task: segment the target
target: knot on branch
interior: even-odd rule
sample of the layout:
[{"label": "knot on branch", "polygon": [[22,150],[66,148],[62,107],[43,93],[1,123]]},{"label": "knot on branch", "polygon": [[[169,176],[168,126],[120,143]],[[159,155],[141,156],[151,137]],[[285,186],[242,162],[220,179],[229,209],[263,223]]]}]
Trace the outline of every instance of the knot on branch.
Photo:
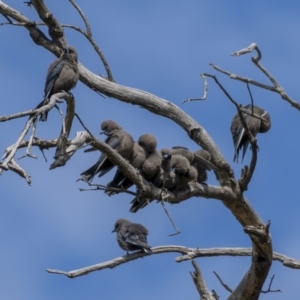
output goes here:
[{"label": "knot on branch", "polygon": [[261,243],[267,243],[267,244],[271,243],[271,237],[269,233],[269,228],[271,223],[269,220],[268,223],[266,225],[258,226],[256,227],[251,225],[247,226],[245,226],[244,231],[246,233],[250,235],[258,237]]}]

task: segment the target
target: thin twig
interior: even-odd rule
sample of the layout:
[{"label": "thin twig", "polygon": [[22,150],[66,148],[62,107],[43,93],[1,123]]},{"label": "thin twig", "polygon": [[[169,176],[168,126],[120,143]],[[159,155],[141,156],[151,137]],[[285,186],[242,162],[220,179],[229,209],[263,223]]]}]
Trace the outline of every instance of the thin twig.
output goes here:
[{"label": "thin twig", "polygon": [[31,153],[31,149],[35,133],[37,125],[37,117],[35,117],[33,121],[32,132],[30,136],[29,142],[26,150],[25,155],[22,156],[18,158],[18,160],[28,156],[29,157],[36,159],[37,159],[37,156],[36,156]]},{"label": "thin twig", "polygon": [[91,27],[88,21],[80,7],[76,4],[74,0],[69,0],[69,1],[74,7],[77,10],[84,22],[86,27],[86,32],[77,27],[76,29],[70,25],[66,26],[62,25],[62,27],[67,27],[72,28],[76,30],[85,36],[92,45],[94,49],[100,58],[104,66],[107,73],[107,79],[110,81],[114,82],[113,76],[108,63],[103,53],[100,48],[96,43],[93,38],[92,35]]},{"label": "thin twig", "polygon": [[224,283],[218,274],[214,271],[213,272],[220,282],[225,289],[231,293],[234,291],[229,287],[229,286]]},{"label": "thin twig", "polygon": [[208,86],[206,78],[204,74],[200,74],[200,75],[202,78],[204,85],[204,94],[202,98],[188,98],[185,100],[181,102],[184,103],[192,101],[202,100],[206,100],[208,91]]},{"label": "thin twig", "polygon": [[261,293],[267,293],[274,292],[278,292],[282,293],[282,291],[280,289],[276,290],[271,290],[272,283],[275,276],[275,273],[270,279],[270,281],[269,286],[267,291],[265,291],[261,290]]},{"label": "thin twig", "polygon": [[224,70],[212,64],[209,65],[219,72],[228,75],[232,79],[237,80],[257,86],[261,88],[269,90],[277,93],[281,96],[283,100],[287,101],[290,105],[300,111],[300,104],[288,96],[284,90],[271,74],[267,71],[268,70],[259,63],[262,57],[261,51],[255,43],[253,43],[248,47],[243,49],[232,53],[231,56],[238,56],[246,54],[252,52],[254,49],[257,53],[257,57],[252,57],[252,62],[266,75],[268,79],[272,82],[273,86],[269,86],[245,77],[240,76]]}]

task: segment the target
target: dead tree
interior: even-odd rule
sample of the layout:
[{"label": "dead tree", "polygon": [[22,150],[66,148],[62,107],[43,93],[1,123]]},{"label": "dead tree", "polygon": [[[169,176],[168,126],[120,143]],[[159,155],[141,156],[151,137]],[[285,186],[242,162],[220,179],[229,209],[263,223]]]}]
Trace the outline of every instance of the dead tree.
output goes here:
[{"label": "dead tree", "polygon": [[[56,149],[54,160],[51,164],[50,169],[61,167],[76,161],[75,153],[86,145],[90,145],[104,153],[108,158],[121,168],[125,175],[133,181],[137,189],[136,194],[140,197],[160,201],[164,192],[164,201],[174,205],[195,197],[218,200],[219,205],[225,206],[236,219],[251,241],[251,248],[195,248],[180,246],[161,246],[152,248],[155,255],[170,252],[181,253],[174,261],[180,262],[191,259],[195,271],[190,274],[202,299],[219,299],[215,291],[210,292],[205,283],[205,279],[195,261],[196,257],[219,256],[251,256],[252,260],[246,273],[236,287],[229,288],[218,275],[220,281],[230,294],[229,299],[258,299],[263,290],[263,286],[268,277],[270,269],[274,260],[280,261],[284,266],[296,269],[300,268],[300,262],[273,251],[271,235],[271,222],[264,222],[244,195],[248,188],[257,165],[258,150],[257,139],[252,136],[243,119],[243,110],[237,101],[232,98],[230,94],[217,78],[223,73],[233,79],[277,93],[295,109],[300,110],[300,104],[289,97],[280,85],[261,64],[261,52],[256,44],[252,44],[248,47],[233,53],[234,57],[254,52],[256,56],[252,58],[252,62],[270,81],[271,85],[263,84],[250,78],[237,75],[211,64],[211,67],[220,73],[205,73],[201,74],[204,84],[204,95],[201,99],[207,99],[209,93],[207,89],[209,83],[211,89],[220,88],[224,94],[234,105],[242,120],[243,126],[249,137],[251,145],[251,159],[249,164],[243,167],[239,179],[235,176],[231,166],[227,161],[212,138],[201,124],[195,120],[170,100],[166,100],[147,92],[118,84],[113,77],[113,73],[103,53],[93,38],[91,26],[80,7],[72,0],[70,2],[80,15],[85,25],[85,29],[72,25],[60,24],[56,18],[42,0],[33,0],[27,3],[37,12],[40,20],[36,21],[31,20],[12,7],[0,1],[0,13],[7,21],[1,25],[14,26],[21,26],[27,30],[34,44],[40,45],[57,56],[61,54],[61,49],[68,44],[63,28],[70,28],[82,34],[89,42],[101,60],[106,70],[106,76],[100,76],[92,72],[79,62],[80,81],[86,86],[108,101],[112,98],[117,99],[125,103],[135,105],[147,110],[150,114],[155,114],[168,119],[180,126],[191,140],[211,154],[211,161],[216,167],[214,173],[219,185],[201,185],[194,183],[190,184],[190,188],[184,192],[176,193],[163,191],[152,185],[146,180],[124,159],[103,142],[96,137],[96,133],[91,131],[80,118],[80,112],[76,111],[75,103],[81,99],[73,99],[63,92],[52,96],[48,105],[39,109],[16,113],[5,116],[0,116],[0,122],[13,122],[14,119],[24,117],[26,121],[23,129],[12,145],[6,145],[5,152],[0,167],[3,176],[8,172],[13,171],[22,177],[31,185],[30,167],[25,168],[15,159],[17,151],[22,148],[26,148],[25,156],[36,158],[31,151],[32,147],[38,147],[42,150],[52,148]],[[60,111],[62,123],[60,135],[52,139],[44,139],[36,136],[37,118],[43,111],[52,109],[63,98],[67,103],[66,115]],[[107,268],[112,268],[147,255],[138,252],[74,271],[63,271],[47,269],[49,273],[62,274],[72,278]],[[78,119],[81,125],[81,130],[77,132],[75,138],[70,138],[70,132],[73,122]],[[48,36],[44,33],[41,28],[48,28]],[[100,186],[95,186],[99,193],[103,193]],[[273,277],[267,292],[272,292],[271,285]],[[183,102],[189,102],[196,99],[190,98]],[[29,139],[24,139],[29,131]]]}]

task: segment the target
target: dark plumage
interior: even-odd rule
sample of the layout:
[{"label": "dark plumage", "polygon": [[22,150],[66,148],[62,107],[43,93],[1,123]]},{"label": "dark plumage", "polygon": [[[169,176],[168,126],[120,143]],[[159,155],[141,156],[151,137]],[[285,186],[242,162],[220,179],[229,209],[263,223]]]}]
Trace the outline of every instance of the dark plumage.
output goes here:
[{"label": "dark plumage", "polygon": [[172,158],[172,150],[170,149],[164,148],[160,150],[162,156],[162,160],[159,172],[156,174],[153,180],[153,184],[159,188],[171,189],[174,187],[175,183],[175,174],[172,170],[171,160]]},{"label": "dark plumage", "polygon": [[187,158],[181,155],[177,154],[173,155],[172,156],[172,160],[171,162],[174,173],[176,174],[174,190],[177,191],[183,191],[187,189],[188,187],[188,183],[192,181],[196,181],[198,176],[198,173],[195,167],[191,165],[190,164]]},{"label": "dark plumage", "polygon": [[194,159],[194,155],[193,154],[188,148],[180,146],[176,146],[172,147],[172,153],[173,155],[178,154],[183,156],[187,158],[190,163],[192,163]]},{"label": "dark plumage", "polygon": [[[72,46],[68,46],[64,51],[60,57],[50,64],[46,78],[44,90],[44,100],[35,108],[39,108],[48,103],[51,96],[56,93],[63,91],[69,92],[73,88],[75,87],[79,78],[78,63],[78,55],[76,49]],[[48,112],[45,112],[40,119],[42,121],[46,121],[47,119]]]},{"label": "dark plumage", "polygon": [[[138,143],[134,143],[133,149],[131,155],[129,159],[130,164],[137,169],[140,170],[146,158],[146,153],[145,149],[141,147]],[[107,187],[116,187],[126,189],[130,188],[133,184],[131,180],[124,175],[122,171],[118,168],[112,181],[107,184]],[[106,191],[107,194],[110,195],[114,194],[114,192]]]},{"label": "dark plumage", "polygon": [[209,162],[211,158],[211,156],[209,152],[205,150],[201,149],[199,149],[193,153],[194,155],[194,159],[192,165],[196,168],[198,173],[197,180],[198,183],[202,183],[206,182],[207,178],[207,171],[209,171],[212,169],[208,167],[207,164],[202,161],[196,158],[200,157],[204,159]]},{"label": "dark plumage", "polygon": [[124,219],[118,219],[115,224],[114,229],[112,232],[116,232],[116,238],[119,245],[122,249],[128,252],[129,251],[142,250],[148,254],[152,254],[151,246],[147,245],[147,239],[148,231],[142,224],[132,223],[128,220]]},{"label": "dark plumage", "polygon": [[[239,152],[242,148],[242,161],[244,157],[248,146],[250,142],[249,138],[245,130],[242,125],[240,118],[237,113],[233,118],[230,130],[232,134],[234,146],[235,147],[234,160],[238,162]],[[271,126],[271,122],[270,115],[263,109],[257,106],[253,106],[253,112],[266,120],[262,121],[259,119],[244,113],[243,114],[246,123],[250,131],[254,137],[259,133],[264,133],[269,130]],[[252,106],[253,105],[249,104],[243,107],[251,112],[252,112]]]},{"label": "dark plumage", "polygon": [[[133,149],[134,143],[132,136],[126,132],[115,122],[111,120],[106,120],[101,123],[101,128],[102,132],[108,137],[105,141],[108,145],[117,151],[119,155],[126,159],[129,159],[131,155]],[[91,167],[82,173],[81,174],[87,181],[91,180],[95,175],[95,174],[99,173],[99,178],[105,174],[113,168],[114,164],[102,153],[97,162]]]}]

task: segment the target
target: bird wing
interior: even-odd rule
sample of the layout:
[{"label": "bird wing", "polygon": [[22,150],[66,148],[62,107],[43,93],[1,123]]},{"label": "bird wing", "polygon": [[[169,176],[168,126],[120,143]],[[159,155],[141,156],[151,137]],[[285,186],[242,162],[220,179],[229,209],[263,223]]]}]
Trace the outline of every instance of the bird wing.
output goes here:
[{"label": "bird wing", "polygon": [[[98,162],[99,162],[99,166],[97,171],[100,170],[101,170],[98,176],[99,177],[101,177],[111,170],[115,165],[103,154],[102,154],[99,159]],[[112,137],[107,143],[111,148],[115,149],[119,142],[119,138],[115,137]]]},{"label": "bird wing", "polygon": [[194,156],[197,160],[198,161],[204,164],[206,167],[215,171],[219,171],[219,169],[213,164],[207,160],[196,154],[194,154]]},{"label": "bird wing", "polygon": [[46,100],[49,96],[51,92],[55,82],[56,81],[64,66],[64,62],[61,60],[57,60],[59,61],[55,61],[53,66],[51,65],[48,72],[46,79],[46,81],[44,91],[44,97]]}]

